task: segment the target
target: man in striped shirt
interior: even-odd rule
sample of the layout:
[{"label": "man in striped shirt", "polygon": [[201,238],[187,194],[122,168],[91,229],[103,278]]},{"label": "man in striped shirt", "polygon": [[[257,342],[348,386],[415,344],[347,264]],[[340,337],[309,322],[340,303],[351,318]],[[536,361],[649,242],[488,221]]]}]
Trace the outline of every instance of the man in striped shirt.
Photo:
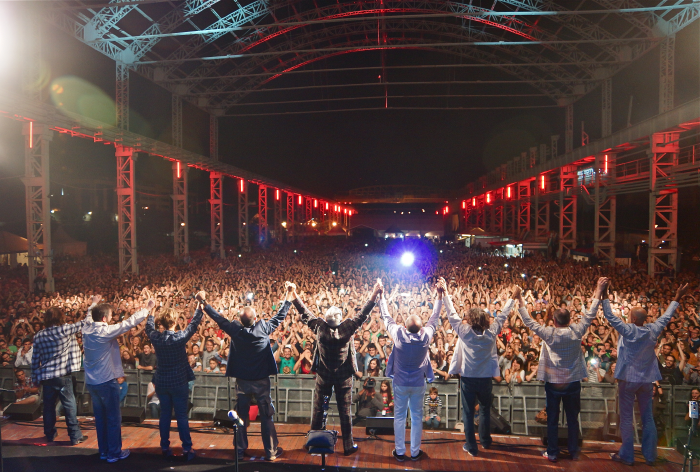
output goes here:
[{"label": "man in striped shirt", "polygon": [[558,437],[559,405],[562,401],[568,424],[568,451],[572,460],[579,460],[578,438],[579,428],[578,416],[580,409],[581,380],[588,377],[585,360],[581,348],[581,341],[596,315],[602,294],[608,283],[608,279],[602,276],[598,281],[590,309],[581,322],[571,323],[571,315],[568,310],[561,308],[553,312],[554,327],[546,327],[533,320],[527,311],[522,293],[517,297],[520,305],[519,312],[526,326],[541,338],[544,344],[540,357],[537,379],[545,382],[547,413],[547,427],[548,445],[542,456],[555,463],[559,454]]},{"label": "man in striped shirt", "polygon": [[44,431],[47,441],[52,442],[58,433],[55,427],[56,419],[56,404],[59,399],[63,406],[69,436],[72,444],[76,445],[85,441],[87,437],[82,434],[77,419],[77,405],[73,390],[73,385],[71,373],[79,371],[81,366],[81,352],[75,336],[81,329],[91,315],[89,311],[86,319],[72,324],[65,324],[65,315],[59,307],[50,307],[44,315],[44,322],[45,328],[37,333],[34,338],[34,348],[32,358],[32,379],[34,383],[43,385],[43,413]]}]

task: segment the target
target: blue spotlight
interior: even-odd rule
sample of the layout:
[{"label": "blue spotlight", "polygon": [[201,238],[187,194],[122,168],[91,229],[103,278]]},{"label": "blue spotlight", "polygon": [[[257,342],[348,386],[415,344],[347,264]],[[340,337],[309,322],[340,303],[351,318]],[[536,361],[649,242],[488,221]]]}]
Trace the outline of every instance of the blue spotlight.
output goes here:
[{"label": "blue spotlight", "polygon": [[400,259],[402,265],[406,266],[407,267],[411,266],[414,262],[415,258],[413,254],[409,252],[404,252],[406,253],[403,253]]}]

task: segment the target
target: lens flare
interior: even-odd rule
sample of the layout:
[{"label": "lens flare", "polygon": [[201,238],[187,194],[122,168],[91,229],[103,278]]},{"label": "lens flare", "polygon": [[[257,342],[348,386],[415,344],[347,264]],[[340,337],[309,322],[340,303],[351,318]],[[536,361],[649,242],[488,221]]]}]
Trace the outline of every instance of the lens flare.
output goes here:
[{"label": "lens flare", "polygon": [[407,267],[411,266],[414,262],[415,258],[413,254],[409,252],[405,252],[407,253],[402,254],[401,259],[400,257],[401,264]]}]

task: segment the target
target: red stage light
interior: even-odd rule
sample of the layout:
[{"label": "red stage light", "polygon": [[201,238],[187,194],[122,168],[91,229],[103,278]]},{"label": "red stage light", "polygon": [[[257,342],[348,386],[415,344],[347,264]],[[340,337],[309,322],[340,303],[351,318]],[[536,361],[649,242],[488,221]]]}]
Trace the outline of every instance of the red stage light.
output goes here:
[{"label": "red stage light", "polygon": [[300,194],[298,197],[298,204],[301,205],[302,203],[302,197]]},{"label": "red stage light", "polygon": [[314,199],[314,208],[317,208],[318,206],[318,200],[316,199]]},{"label": "red stage light", "polygon": [[244,192],[245,189],[244,188],[245,182],[242,178],[240,181],[240,192]]},{"label": "red stage light", "polygon": [[177,161],[177,178],[180,179],[181,177],[181,166],[180,161]]},{"label": "red stage light", "polygon": [[466,209],[466,200],[464,201],[462,201],[462,209]]},{"label": "red stage light", "polygon": [[543,174],[541,177],[541,190],[545,190],[545,177]]},{"label": "red stage light", "polygon": [[607,174],[608,172],[608,155],[605,155],[604,168],[604,173]]},{"label": "red stage light", "polygon": [[280,191],[278,188],[276,191],[276,200],[278,200],[279,202],[280,198]]},{"label": "red stage light", "polygon": [[29,123],[29,148],[32,149],[33,147],[33,123],[31,120]]},{"label": "red stage light", "polygon": [[487,193],[486,196],[486,202],[489,203],[490,203],[490,193]]},{"label": "red stage light", "polygon": [[507,187],[507,198],[510,199],[511,197],[511,187]]},{"label": "red stage light", "polygon": [[475,208],[476,204],[476,199],[474,196],[472,199],[472,206],[474,206]]}]

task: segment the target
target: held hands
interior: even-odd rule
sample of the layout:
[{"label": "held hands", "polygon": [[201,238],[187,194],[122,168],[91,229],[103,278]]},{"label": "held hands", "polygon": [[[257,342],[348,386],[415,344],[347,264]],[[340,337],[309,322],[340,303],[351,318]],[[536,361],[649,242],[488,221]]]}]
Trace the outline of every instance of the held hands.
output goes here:
[{"label": "held hands", "polygon": [[378,278],[376,283],[375,283],[372,295],[371,300],[375,300],[378,295],[382,293],[383,293],[384,288],[381,279]]},{"label": "held hands", "polygon": [[516,285],[513,290],[512,299],[520,301],[522,298],[522,290],[520,286]]},{"label": "held hands", "polygon": [[603,295],[603,294],[607,294],[607,288],[609,283],[609,279],[606,277],[600,277],[598,280],[596,289],[593,298],[596,299],[600,300]]},{"label": "held hands", "polygon": [[146,307],[148,310],[152,310],[155,306],[156,304],[155,300],[151,298],[147,302]]}]

